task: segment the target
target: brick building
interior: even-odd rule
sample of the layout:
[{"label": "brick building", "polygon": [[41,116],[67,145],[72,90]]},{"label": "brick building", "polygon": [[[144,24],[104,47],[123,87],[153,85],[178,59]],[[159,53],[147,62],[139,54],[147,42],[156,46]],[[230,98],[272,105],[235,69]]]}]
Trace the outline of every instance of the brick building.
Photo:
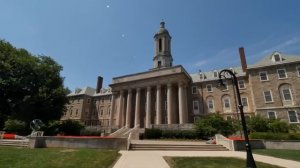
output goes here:
[{"label": "brick building", "polygon": [[[171,52],[171,37],[168,31],[165,27],[165,23],[161,22],[159,30],[154,36],[155,47],[155,54],[153,58],[153,68],[147,71],[113,78],[112,83],[109,89],[102,89],[102,78],[98,76],[98,80],[96,89],[88,87],[82,89],[78,89],[69,95],[71,102],[68,106],[67,111],[62,118],[62,120],[69,119],[79,120],[87,125],[99,125],[105,128],[111,127],[116,128],[126,127],[131,128],[135,127],[148,128],[152,125],[169,124],[180,124],[193,123],[196,118],[212,113],[219,113],[226,119],[238,119],[239,115],[236,98],[233,86],[230,80],[225,81],[227,87],[220,87],[218,84],[220,70],[190,74],[180,65],[173,66],[173,58]],[[270,118],[279,118],[290,123],[299,123],[300,119],[300,56],[291,56],[278,52],[274,52],[267,56],[257,63],[252,65],[247,65],[243,48],[240,48],[241,67],[228,68],[236,74],[246,117],[250,117],[258,114]]]}]

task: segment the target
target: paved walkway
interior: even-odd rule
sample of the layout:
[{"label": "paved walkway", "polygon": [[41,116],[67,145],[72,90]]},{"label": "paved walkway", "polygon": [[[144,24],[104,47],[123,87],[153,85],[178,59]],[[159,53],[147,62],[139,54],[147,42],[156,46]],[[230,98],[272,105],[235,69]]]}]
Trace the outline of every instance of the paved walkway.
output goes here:
[{"label": "paved walkway", "polygon": [[[193,157],[197,156],[201,157],[205,157],[209,156],[214,157],[234,157],[246,159],[246,152],[224,151],[119,151],[122,155],[113,168],[170,168],[163,158],[163,156],[178,156]],[[284,167],[291,168],[300,168],[300,162],[299,162],[272,157],[254,154],[254,160]]]}]

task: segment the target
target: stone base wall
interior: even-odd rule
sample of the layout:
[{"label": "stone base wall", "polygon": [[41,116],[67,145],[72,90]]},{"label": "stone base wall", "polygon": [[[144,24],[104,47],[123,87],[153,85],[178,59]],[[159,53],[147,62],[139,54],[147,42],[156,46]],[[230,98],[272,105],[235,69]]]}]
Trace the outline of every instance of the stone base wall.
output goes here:
[{"label": "stone base wall", "polygon": [[285,141],[278,141],[272,140],[274,141],[267,140],[269,141],[264,141],[264,143],[266,147],[266,149],[283,149],[296,150],[300,150],[300,140],[291,141],[293,140]]},{"label": "stone base wall", "polygon": [[46,147],[65,148],[93,148],[106,149],[127,150],[127,138],[76,138],[56,137],[50,137],[45,136],[47,137],[30,137],[29,140],[29,147],[32,148],[42,148]]}]

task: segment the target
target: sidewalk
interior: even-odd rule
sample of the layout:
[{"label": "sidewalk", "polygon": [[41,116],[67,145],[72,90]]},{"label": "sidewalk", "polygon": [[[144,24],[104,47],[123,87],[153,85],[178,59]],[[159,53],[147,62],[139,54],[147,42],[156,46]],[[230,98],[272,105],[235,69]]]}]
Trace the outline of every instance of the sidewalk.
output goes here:
[{"label": "sidewalk", "polygon": [[[246,159],[246,152],[224,151],[119,151],[122,155],[113,168],[170,168],[163,158],[163,156],[172,156],[199,157],[234,157]],[[289,160],[281,159],[273,157],[253,154],[255,161],[258,161],[271,164],[289,168],[300,168],[300,162],[293,161]]]}]

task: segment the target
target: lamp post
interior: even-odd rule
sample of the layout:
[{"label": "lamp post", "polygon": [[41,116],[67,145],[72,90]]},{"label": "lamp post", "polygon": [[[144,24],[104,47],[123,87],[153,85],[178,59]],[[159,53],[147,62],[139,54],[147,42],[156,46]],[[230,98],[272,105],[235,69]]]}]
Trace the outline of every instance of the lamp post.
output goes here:
[{"label": "lamp post", "polygon": [[252,153],[251,146],[249,141],[247,128],[245,120],[244,112],[243,111],[243,107],[241,99],[240,92],[238,86],[238,82],[236,77],[234,73],[230,70],[224,69],[219,74],[219,81],[221,85],[225,85],[224,84],[222,79],[228,79],[229,74],[231,77],[232,82],[235,87],[237,96],[238,103],[238,107],[240,111],[242,125],[245,139],[246,153],[247,151],[246,160],[246,167],[249,168],[256,168],[256,166]]}]

